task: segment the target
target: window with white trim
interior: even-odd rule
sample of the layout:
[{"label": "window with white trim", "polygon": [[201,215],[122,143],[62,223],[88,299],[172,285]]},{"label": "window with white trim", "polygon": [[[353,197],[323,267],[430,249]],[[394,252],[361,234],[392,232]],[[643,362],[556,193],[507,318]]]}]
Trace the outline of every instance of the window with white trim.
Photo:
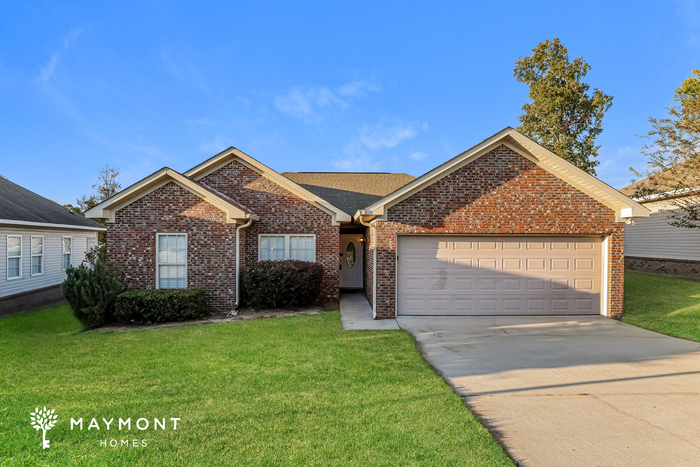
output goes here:
[{"label": "window with white trim", "polygon": [[315,234],[261,234],[259,237],[259,260],[277,260],[292,259],[313,262],[315,262]]},{"label": "window with white trim", "polygon": [[64,271],[70,267],[72,263],[72,237],[63,237],[62,242],[62,268]]},{"label": "window with white trim", "polygon": [[93,237],[87,237],[87,248],[86,252],[90,252],[96,245],[96,239]]},{"label": "window with white trim", "polygon": [[187,287],[187,234],[181,233],[172,234],[168,233],[157,233],[157,265],[156,276],[158,289],[183,289]]},{"label": "window with white trim", "polygon": [[44,254],[44,236],[31,236],[31,276],[43,274]]},{"label": "window with white trim", "polygon": [[7,280],[21,278],[22,268],[22,236],[8,235],[7,238]]}]

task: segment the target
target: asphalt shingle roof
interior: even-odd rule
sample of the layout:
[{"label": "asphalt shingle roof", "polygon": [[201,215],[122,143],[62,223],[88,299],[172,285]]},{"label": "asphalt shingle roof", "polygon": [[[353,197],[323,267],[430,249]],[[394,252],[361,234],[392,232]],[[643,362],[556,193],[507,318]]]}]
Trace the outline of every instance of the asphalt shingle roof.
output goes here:
[{"label": "asphalt shingle roof", "polygon": [[417,177],[404,173],[356,173],[334,172],[286,172],[282,175],[323,199],[351,215],[378,200],[402,187]]},{"label": "asphalt shingle roof", "polygon": [[0,219],[4,220],[58,224],[85,227],[104,228],[101,224],[77,214],[73,213],[69,210],[53,201],[49,200],[6,179],[0,178]]}]

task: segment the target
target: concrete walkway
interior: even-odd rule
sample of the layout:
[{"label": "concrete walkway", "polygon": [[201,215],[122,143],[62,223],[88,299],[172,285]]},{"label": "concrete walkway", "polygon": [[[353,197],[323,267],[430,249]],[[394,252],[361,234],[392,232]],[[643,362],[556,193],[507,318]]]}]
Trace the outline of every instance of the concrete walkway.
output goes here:
[{"label": "concrete walkway", "polygon": [[363,293],[358,292],[356,293],[347,293],[341,294],[340,305],[340,312],[343,329],[348,330],[398,330],[399,327],[395,319],[379,320],[373,319],[372,309]]},{"label": "concrete walkway", "polygon": [[399,325],[415,337],[426,360],[441,373],[519,463],[528,466],[694,466],[700,464],[700,344],[658,334],[603,317],[511,317],[397,318]]}]

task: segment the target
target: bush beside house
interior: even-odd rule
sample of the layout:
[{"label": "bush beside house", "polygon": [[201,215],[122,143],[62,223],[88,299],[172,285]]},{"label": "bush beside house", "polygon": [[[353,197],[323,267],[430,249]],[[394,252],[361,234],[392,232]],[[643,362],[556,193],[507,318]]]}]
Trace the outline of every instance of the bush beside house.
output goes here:
[{"label": "bush beside house", "polygon": [[282,261],[261,261],[254,264],[244,275],[244,283],[247,301],[252,307],[276,308],[281,307],[286,308],[300,306],[309,306],[317,300],[320,294],[324,271],[321,264],[304,261],[292,260]]},{"label": "bush beside house", "polygon": [[82,264],[78,267],[70,267],[66,269],[66,278],[62,284],[63,295],[69,304],[78,320],[87,328],[101,326],[113,319],[116,296],[124,289],[115,272],[108,269],[103,262],[98,259],[90,266]]},{"label": "bush beside house", "polygon": [[210,311],[206,302],[204,290],[199,288],[190,289],[142,290],[133,290],[124,292],[117,297],[115,315],[117,321],[126,323],[133,322],[158,324],[159,323],[181,321],[195,319],[201,319],[209,315]]}]

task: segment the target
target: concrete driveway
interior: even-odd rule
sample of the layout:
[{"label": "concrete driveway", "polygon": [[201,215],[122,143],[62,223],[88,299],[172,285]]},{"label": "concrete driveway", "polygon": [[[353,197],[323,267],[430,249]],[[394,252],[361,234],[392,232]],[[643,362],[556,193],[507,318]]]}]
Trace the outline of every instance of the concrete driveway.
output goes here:
[{"label": "concrete driveway", "polygon": [[454,388],[520,464],[530,466],[694,466],[700,465],[700,344],[658,334],[603,317],[423,317],[397,318],[399,325],[413,335],[426,359]]}]

